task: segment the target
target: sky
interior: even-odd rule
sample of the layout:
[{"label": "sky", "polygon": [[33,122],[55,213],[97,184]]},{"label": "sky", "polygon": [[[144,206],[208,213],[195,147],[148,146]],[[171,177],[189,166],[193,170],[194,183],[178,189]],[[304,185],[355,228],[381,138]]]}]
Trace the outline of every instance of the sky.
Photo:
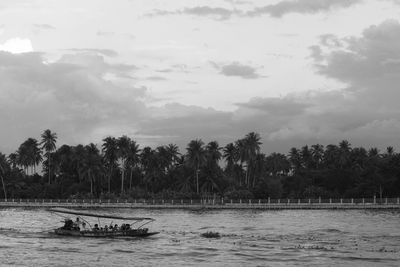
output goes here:
[{"label": "sky", "polygon": [[335,144],[347,139],[353,146],[376,147],[383,151],[388,145],[398,148],[400,133],[400,1],[392,0],[216,0],[210,1],[168,0],[0,0],[0,152],[13,153],[23,141],[30,137],[40,139],[40,134],[47,128],[58,134],[58,146],[94,143],[100,144],[105,137],[127,135],[143,146],[156,146],[171,143],[178,144],[183,152],[189,140],[202,139],[205,143],[215,140],[223,146],[240,138],[253,131],[261,134],[263,153],[281,152],[286,154],[291,147],[318,144]]}]

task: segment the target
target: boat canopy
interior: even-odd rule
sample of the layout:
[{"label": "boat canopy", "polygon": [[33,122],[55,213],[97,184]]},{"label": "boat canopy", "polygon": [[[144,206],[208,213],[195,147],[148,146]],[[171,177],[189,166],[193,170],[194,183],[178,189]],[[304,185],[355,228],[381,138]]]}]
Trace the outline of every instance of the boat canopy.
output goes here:
[{"label": "boat canopy", "polygon": [[141,221],[149,220],[150,221],[154,221],[154,219],[153,218],[139,217],[127,217],[117,216],[102,214],[89,213],[72,210],[65,209],[61,208],[52,208],[48,211],[58,213],[75,215],[80,216],[94,217],[101,218],[105,218],[122,220]]}]

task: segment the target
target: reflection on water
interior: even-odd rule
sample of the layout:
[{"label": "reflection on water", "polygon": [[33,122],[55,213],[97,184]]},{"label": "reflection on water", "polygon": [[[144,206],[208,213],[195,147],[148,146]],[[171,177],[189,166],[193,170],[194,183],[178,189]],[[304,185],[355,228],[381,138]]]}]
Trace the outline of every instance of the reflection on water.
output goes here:
[{"label": "reflection on water", "polygon": [[[259,211],[243,210],[199,211],[177,210],[149,210],[111,209],[97,211],[124,216],[141,216],[152,217],[157,220],[150,225],[151,230],[160,231],[159,235],[147,238],[117,239],[59,237],[50,233],[53,228],[61,226],[61,218],[42,209],[0,209],[0,255],[2,255],[2,265],[33,266],[108,266],[157,265],[170,266],[174,265],[193,266],[203,265],[258,266],[292,266],[296,265],[319,266],[323,265],[360,266],[397,266],[400,259],[400,213],[384,211],[325,211],[311,210]],[[217,239],[202,238],[200,234],[209,231],[218,231],[222,236]]]}]

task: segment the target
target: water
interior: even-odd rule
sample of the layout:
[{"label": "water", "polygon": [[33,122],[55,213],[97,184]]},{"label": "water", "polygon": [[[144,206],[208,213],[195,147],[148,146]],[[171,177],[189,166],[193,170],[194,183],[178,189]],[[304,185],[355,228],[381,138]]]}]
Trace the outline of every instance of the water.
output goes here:
[{"label": "water", "polygon": [[[118,209],[96,210],[124,216],[143,216],[152,217],[157,220],[150,225],[150,230],[161,231],[159,235],[147,238],[121,239],[85,238],[59,237],[49,233],[52,228],[62,226],[61,218],[42,209],[0,209],[0,266],[36,266],[171,266],[227,266],[331,266],[335,265],[346,266],[398,266],[400,262],[400,211],[351,211],[305,210],[263,211],[242,210],[200,211],[178,210],[143,210]],[[206,231],[218,231],[222,238],[209,239],[199,236]]]}]

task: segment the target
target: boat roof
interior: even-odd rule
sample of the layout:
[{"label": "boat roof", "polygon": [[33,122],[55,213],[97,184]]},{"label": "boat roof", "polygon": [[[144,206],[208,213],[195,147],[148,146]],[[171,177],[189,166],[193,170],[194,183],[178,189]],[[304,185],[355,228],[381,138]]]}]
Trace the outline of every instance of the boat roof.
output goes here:
[{"label": "boat roof", "polygon": [[73,210],[66,209],[62,208],[52,208],[48,210],[56,213],[68,214],[80,216],[94,217],[101,218],[117,219],[122,220],[140,221],[147,220],[154,221],[154,219],[153,218],[143,217],[126,217],[118,216],[103,214],[90,213]]}]

